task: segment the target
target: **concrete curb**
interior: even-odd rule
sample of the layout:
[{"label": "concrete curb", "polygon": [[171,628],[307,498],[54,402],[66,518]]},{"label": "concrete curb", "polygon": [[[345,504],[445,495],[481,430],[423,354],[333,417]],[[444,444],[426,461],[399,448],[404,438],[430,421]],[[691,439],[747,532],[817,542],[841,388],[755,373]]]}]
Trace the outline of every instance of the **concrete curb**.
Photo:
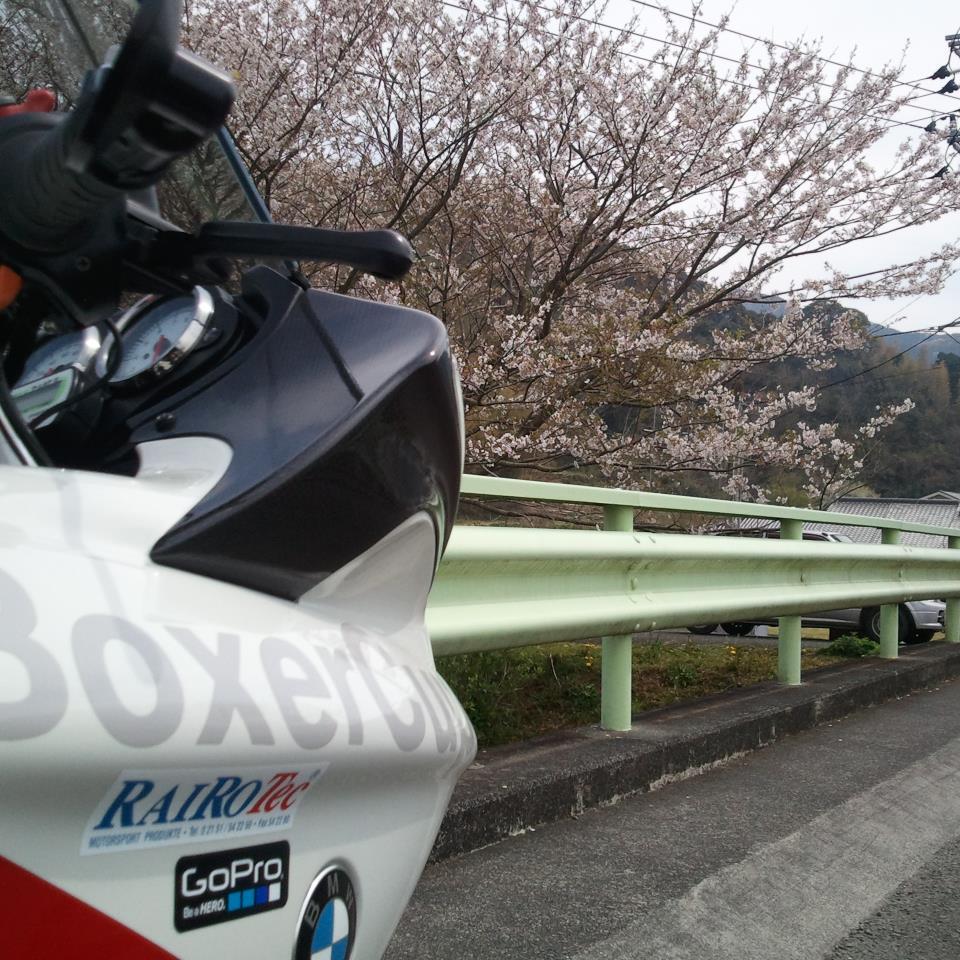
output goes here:
[{"label": "concrete curb", "polygon": [[590,807],[611,803],[634,793],[654,789],[667,782],[695,775],[712,766],[827,721],[960,675],[960,646],[933,643],[902,650],[899,660],[857,660],[811,672],[800,687],[784,687],[772,682],[638,715],[630,732],[620,734],[603,731],[595,726],[573,729],[520,744],[481,751],[456,788],[430,857],[431,862],[472,851],[537,825],[578,815]]}]

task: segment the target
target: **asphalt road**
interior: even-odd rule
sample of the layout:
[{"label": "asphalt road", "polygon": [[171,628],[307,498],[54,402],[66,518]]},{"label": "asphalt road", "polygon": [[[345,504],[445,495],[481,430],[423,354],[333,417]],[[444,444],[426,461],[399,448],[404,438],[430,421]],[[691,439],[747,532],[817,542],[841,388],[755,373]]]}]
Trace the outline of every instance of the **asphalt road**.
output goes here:
[{"label": "asphalt road", "polygon": [[480,851],[427,868],[387,955],[388,960],[461,960],[509,957],[582,960],[820,960],[957,960],[960,949],[960,681],[897,700],[788,739],[699,776],[513,838]]},{"label": "asphalt road", "polygon": [[955,840],[940,848],[930,860],[886,898],[879,909],[843,940],[829,956],[829,960],[955,960],[960,956],[960,912],[957,905],[960,898],[960,841]]}]

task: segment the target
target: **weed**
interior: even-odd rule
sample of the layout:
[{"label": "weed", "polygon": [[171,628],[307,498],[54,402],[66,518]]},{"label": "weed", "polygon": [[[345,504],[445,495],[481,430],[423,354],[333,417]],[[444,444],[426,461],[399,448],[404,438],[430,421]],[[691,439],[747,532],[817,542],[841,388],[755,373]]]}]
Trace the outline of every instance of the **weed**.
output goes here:
[{"label": "weed", "polygon": [[699,673],[695,666],[689,663],[677,662],[669,664],[665,669],[665,675],[668,682],[675,687],[690,687],[696,684],[700,678]]},{"label": "weed", "polygon": [[865,637],[854,634],[845,634],[821,650],[822,653],[828,656],[849,657],[855,657],[876,656],[879,651],[879,644]]}]

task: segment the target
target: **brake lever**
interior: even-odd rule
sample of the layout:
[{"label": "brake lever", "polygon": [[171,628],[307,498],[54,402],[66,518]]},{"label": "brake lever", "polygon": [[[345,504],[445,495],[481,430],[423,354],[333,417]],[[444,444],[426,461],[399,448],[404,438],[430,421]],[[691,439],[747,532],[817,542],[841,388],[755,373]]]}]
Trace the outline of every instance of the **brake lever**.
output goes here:
[{"label": "brake lever", "polygon": [[347,265],[386,280],[400,279],[409,271],[415,260],[415,254],[408,240],[395,230],[342,231],[259,222],[233,221],[212,221],[203,225],[193,238],[193,253],[200,256],[251,257],[322,261]]}]

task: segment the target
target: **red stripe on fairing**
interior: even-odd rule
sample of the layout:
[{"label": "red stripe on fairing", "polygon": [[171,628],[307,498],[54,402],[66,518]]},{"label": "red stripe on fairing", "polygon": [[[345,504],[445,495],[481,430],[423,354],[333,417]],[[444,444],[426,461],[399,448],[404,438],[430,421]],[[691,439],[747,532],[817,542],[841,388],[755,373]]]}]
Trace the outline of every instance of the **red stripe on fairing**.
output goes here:
[{"label": "red stripe on fairing", "polygon": [[76,960],[176,960],[172,955],[107,915],[0,856],[0,955],[6,960],[39,960],[68,957]]}]

